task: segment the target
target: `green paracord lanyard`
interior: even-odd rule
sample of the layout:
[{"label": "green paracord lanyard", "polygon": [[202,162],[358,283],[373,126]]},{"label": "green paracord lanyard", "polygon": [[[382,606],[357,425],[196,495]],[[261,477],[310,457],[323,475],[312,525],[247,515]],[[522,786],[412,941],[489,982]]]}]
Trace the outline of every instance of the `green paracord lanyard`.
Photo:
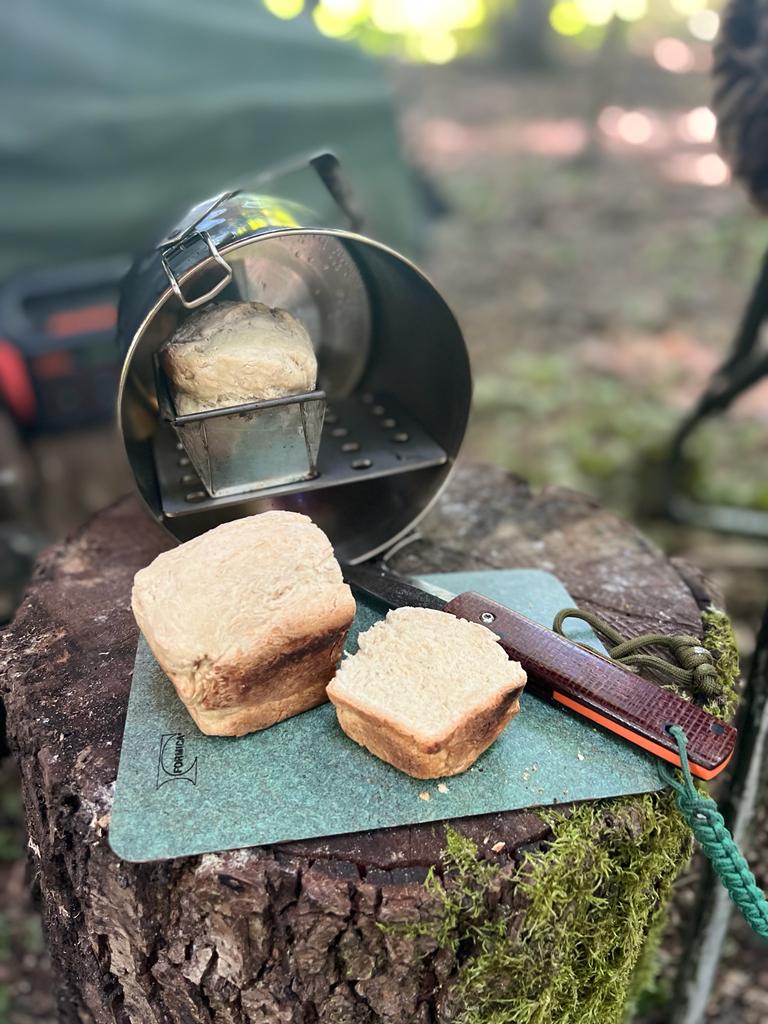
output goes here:
[{"label": "green paracord lanyard", "polygon": [[[657,633],[645,634],[626,640],[609,624],[593,613],[573,608],[568,608],[558,612],[553,624],[553,630],[564,636],[563,626],[566,619],[577,618],[585,622],[609,642],[608,658],[626,667],[652,669],[670,681],[682,685],[706,698],[716,697],[720,691],[718,673],[710,653],[695,636],[683,634],[671,635]],[[652,646],[666,648],[679,664],[674,664],[656,655],[640,653],[643,649]],[[592,651],[588,645],[578,644],[583,648]]]},{"label": "green paracord lanyard", "polygon": [[679,781],[674,774],[660,763],[658,769],[661,778],[674,789],[678,806],[733,901],[754,931],[768,941],[768,901],[756,882],[755,878],[729,831],[714,801],[696,788],[687,761],[687,742],[684,730],[680,726],[671,725],[669,731],[676,741],[681,759],[683,782]]},{"label": "green paracord lanyard", "polygon": [[[768,900],[757,884],[754,876],[728,829],[714,801],[696,787],[688,765],[686,734],[680,726],[673,724],[667,729],[677,743],[681,761],[682,781],[659,761],[658,769],[661,779],[675,791],[677,805],[733,901],[754,931],[768,941]],[[595,614],[571,608],[559,612],[553,624],[554,631],[564,636],[563,626],[566,619],[577,618],[585,622],[608,640],[611,645],[608,652],[610,659],[625,666],[650,668],[670,681],[683,684],[709,698],[717,694],[717,672],[710,654],[695,637],[686,635],[647,634],[626,640],[612,627]],[[662,646],[668,648],[679,664],[673,664],[655,655],[638,653],[647,646]],[[593,650],[587,645],[579,644],[586,649]]]}]

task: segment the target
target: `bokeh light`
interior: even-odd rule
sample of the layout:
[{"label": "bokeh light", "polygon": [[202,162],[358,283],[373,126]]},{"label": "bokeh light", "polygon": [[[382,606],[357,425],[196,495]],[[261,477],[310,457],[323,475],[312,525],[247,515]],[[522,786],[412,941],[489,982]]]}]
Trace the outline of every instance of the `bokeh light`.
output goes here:
[{"label": "bokeh light", "polygon": [[615,105],[610,105],[603,108],[598,116],[597,123],[602,134],[610,141],[625,147],[636,147],[650,149],[658,149],[669,143],[669,130],[656,111],[637,109],[627,110]]},{"label": "bokeh light", "polygon": [[720,22],[720,18],[717,12],[713,10],[706,9],[695,12],[688,18],[688,26],[691,33],[694,37],[706,42],[710,42],[714,40],[719,30]]},{"label": "bokeh light", "polygon": [[692,50],[684,41],[673,37],[663,37],[654,44],[653,55],[656,62],[661,68],[670,72],[680,74],[690,71],[694,66],[695,62]]},{"label": "bokeh light", "polygon": [[316,9],[321,9],[340,19],[356,19],[366,16],[368,5],[367,0],[322,0]]},{"label": "bokeh light", "polygon": [[641,146],[650,142],[654,134],[654,126],[650,117],[642,111],[635,110],[623,112],[618,119],[617,130],[621,139],[631,145]]},{"label": "bokeh light", "polygon": [[579,35],[587,26],[587,22],[579,5],[573,0],[559,0],[552,8],[550,14],[550,24],[557,33],[566,37]]},{"label": "bokeh light", "polygon": [[724,184],[729,180],[730,174],[728,167],[723,160],[717,153],[711,152],[697,158],[696,167],[699,179],[703,185],[716,186]]},{"label": "bokeh light", "polygon": [[715,115],[708,107],[701,106],[691,110],[681,118],[679,129],[680,134],[684,141],[699,144],[711,143],[715,138],[717,123]]},{"label": "bokeh light", "polygon": [[616,16],[627,22],[640,21],[648,12],[648,5],[647,0],[616,0],[615,9]]},{"label": "bokeh light", "polygon": [[686,184],[690,184],[711,188],[725,186],[730,180],[730,173],[728,167],[717,153],[711,152],[701,155],[689,153],[676,153],[666,161],[662,168],[663,173],[670,179]]},{"label": "bokeh light", "polygon": [[460,28],[470,28],[482,23],[485,16],[485,5],[479,0],[374,0],[370,6],[370,16],[374,25],[383,31],[397,33],[430,32],[441,29],[445,31]]},{"label": "bokeh light", "polygon": [[289,20],[297,17],[304,11],[304,0],[264,0],[264,5],[268,11],[280,19]]},{"label": "bokeh light", "polygon": [[605,25],[613,18],[616,9],[614,0],[579,0],[579,7],[587,24],[595,26],[601,26]]},{"label": "bokeh light", "polygon": [[480,25],[485,19],[487,13],[485,3],[480,0],[442,0],[439,6],[443,23],[456,28],[471,28]]},{"label": "bokeh light", "polygon": [[708,0],[671,0],[671,6],[677,13],[684,16],[688,16],[704,9],[708,8]]},{"label": "bokeh light", "polygon": [[[315,0],[263,0],[265,8],[281,19],[292,19],[310,10],[316,28],[326,36],[353,40],[371,53],[396,55],[412,60],[442,64],[462,56],[491,41],[496,17],[503,13],[514,21],[517,0]],[[698,42],[709,43],[716,37],[721,20],[717,10],[720,0],[554,0],[549,11],[549,23],[555,35],[570,41],[580,49],[596,50],[613,20],[624,22],[627,45],[631,51],[651,55],[658,66],[679,75],[703,67],[704,56]]]},{"label": "bokeh light", "polygon": [[422,38],[420,44],[421,53],[428,62],[439,64],[447,63],[455,57],[458,51],[458,45],[454,36],[448,32],[426,33]]},{"label": "bokeh light", "polygon": [[342,38],[348,34],[351,30],[348,16],[341,15],[335,12],[322,2],[313,10],[312,15],[315,25],[322,34],[332,38]]}]

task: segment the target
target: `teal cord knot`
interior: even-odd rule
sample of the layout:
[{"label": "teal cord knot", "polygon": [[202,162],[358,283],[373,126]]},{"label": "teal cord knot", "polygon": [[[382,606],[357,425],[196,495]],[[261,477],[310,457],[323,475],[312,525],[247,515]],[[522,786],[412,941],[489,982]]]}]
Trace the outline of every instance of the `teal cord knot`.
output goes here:
[{"label": "teal cord knot", "polygon": [[683,778],[682,782],[661,762],[658,767],[661,779],[675,790],[677,805],[693,832],[703,851],[710,861],[733,901],[754,931],[763,939],[768,940],[768,900],[759,887],[752,872],[730,833],[715,803],[711,798],[697,790],[690,771],[687,755],[687,739],[684,730],[679,725],[671,725],[668,730],[677,743]]}]

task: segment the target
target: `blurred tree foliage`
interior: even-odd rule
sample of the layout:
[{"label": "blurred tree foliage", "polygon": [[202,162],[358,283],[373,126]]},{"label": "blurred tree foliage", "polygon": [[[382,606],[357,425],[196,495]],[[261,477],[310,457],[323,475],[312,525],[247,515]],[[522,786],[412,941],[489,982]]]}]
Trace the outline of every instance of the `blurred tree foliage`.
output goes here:
[{"label": "blurred tree foliage", "polygon": [[353,40],[370,52],[423,62],[446,63],[458,57],[481,51],[494,52],[505,62],[528,68],[547,64],[562,45],[589,50],[599,48],[608,27],[617,19],[633,30],[625,34],[628,47],[652,53],[655,42],[668,36],[689,44],[711,43],[718,31],[720,0],[262,0],[265,7],[279,19],[312,18],[319,31],[327,36]]}]

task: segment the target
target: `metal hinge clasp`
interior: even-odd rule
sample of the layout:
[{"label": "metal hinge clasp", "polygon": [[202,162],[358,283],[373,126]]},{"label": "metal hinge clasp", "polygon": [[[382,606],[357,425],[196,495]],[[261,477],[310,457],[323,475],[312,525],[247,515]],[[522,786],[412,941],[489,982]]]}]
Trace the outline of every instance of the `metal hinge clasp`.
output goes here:
[{"label": "metal hinge clasp", "polygon": [[166,252],[161,252],[161,262],[172,289],[175,295],[185,308],[190,310],[198,308],[214,298],[231,282],[233,275],[232,269],[219,252],[215,244],[207,232],[200,232],[200,236],[205,242],[212,258],[224,271],[222,278],[206,293],[191,299],[186,298],[177,279],[166,258]]}]

